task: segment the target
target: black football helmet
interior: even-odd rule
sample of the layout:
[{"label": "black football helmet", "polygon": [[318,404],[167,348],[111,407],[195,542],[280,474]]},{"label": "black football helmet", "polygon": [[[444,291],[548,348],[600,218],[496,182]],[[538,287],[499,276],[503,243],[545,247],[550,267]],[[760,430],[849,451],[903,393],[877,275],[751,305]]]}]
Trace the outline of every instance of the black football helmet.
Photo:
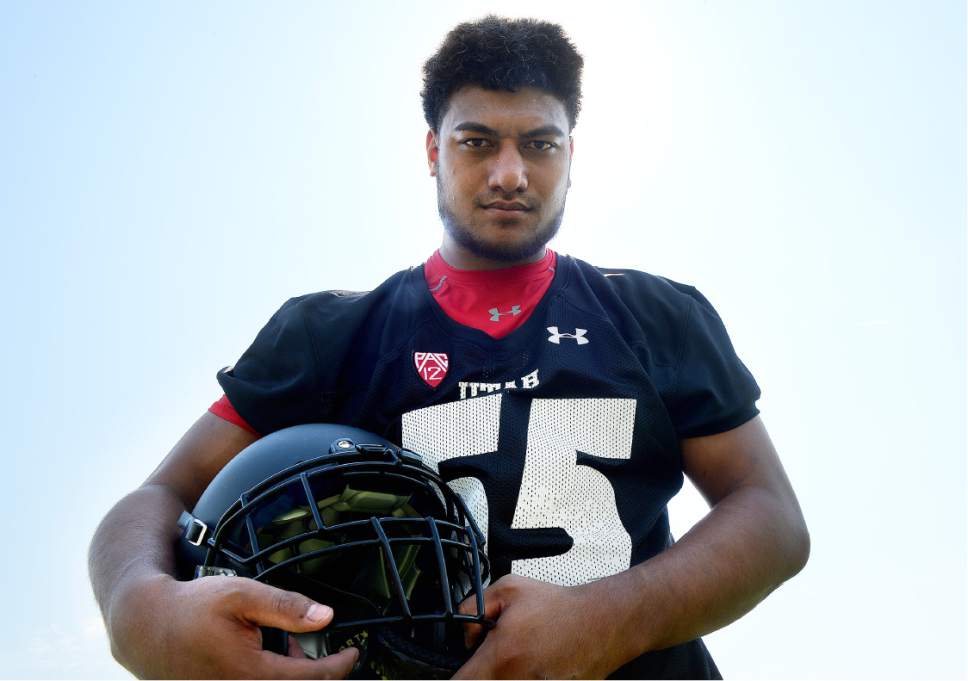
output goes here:
[{"label": "black football helmet", "polygon": [[[220,575],[244,576],[305,595],[334,609],[334,621],[320,633],[292,634],[309,657],[318,657],[354,644],[362,653],[353,674],[357,678],[449,678],[471,654],[463,646],[463,623],[490,625],[483,617],[483,590],[490,577],[482,534],[461,498],[415,454],[361,429],[331,424],[307,424],[280,430],[257,441],[238,454],[213,479],[191,513],[182,513],[177,551],[179,576],[184,579]],[[264,629],[264,645],[282,653],[288,648],[287,633]],[[475,597],[477,615],[459,614],[458,607],[467,597]]]}]

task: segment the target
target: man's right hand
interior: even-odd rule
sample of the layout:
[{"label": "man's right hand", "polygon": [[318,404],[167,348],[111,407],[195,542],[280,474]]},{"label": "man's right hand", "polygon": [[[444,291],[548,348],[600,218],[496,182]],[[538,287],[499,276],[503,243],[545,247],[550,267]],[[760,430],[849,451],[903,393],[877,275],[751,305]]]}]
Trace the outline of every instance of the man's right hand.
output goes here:
[{"label": "man's right hand", "polygon": [[213,576],[182,583],[167,575],[157,575],[127,589],[110,613],[110,627],[114,634],[114,655],[127,669],[140,678],[255,678],[312,679],[346,678],[359,655],[355,648],[349,648],[317,660],[285,656],[263,650],[260,626],[273,627],[291,632],[307,632],[322,629],[332,621],[333,610],[304,596],[245,578]]},{"label": "man's right hand", "polygon": [[179,535],[175,524],[182,510],[191,509],[214,476],[240,451],[257,439],[255,435],[206,411],[141,487],[119,501],[107,514],[93,537],[89,558],[92,585],[106,622],[113,656],[132,673],[143,678],[345,678],[358,656],[353,648],[316,660],[299,657],[300,648],[292,645],[289,657],[262,650],[261,625],[293,632],[305,632],[323,629],[332,619],[332,610],[314,611],[311,599],[245,578],[214,576],[181,583],[174,579],[174,543]]}]

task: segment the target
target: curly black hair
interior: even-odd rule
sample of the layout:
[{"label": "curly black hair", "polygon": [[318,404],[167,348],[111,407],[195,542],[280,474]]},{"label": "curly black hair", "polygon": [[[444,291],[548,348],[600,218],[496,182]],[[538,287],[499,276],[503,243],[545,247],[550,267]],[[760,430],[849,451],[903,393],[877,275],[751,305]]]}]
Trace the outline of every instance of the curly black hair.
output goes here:
[{"label": "curly black hair", "polygon": [[476,85],[486,89],[514,91],[520,87],[540,88],[558,98],[565,105],[571,129],[575,126],[580,108],[582,57],[559,25],[534,19],[511,19],[490,15],[477,21],[461,23],[448,33],[439,49],[424,65],[424,86],[421,94],[425,118],[431,129],[436,133],[446,111],[449,98],[464,85]]}]

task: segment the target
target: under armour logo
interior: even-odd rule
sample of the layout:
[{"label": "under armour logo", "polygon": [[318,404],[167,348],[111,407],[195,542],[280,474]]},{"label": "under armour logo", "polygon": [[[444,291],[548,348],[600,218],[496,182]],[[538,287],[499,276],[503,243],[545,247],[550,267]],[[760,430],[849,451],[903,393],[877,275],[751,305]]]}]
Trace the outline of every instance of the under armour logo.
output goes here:
[{"label": "under armour logo", "polygon": [[492,308],[488,310],[490,317],[490,321],[499,323],[501,316],[511,314],[509,315],[516,316],[522,311],[519,305],[513,305],[509,311],[505,312],[500,312],[497,307]]},{"label": "under armour logo", "polygon": [[551,334],[548,340],[553,343],[560,344],[562,338],[567,338],[574,339],[578,345],[588,344],[590,341],[585,336],[587,329],[577,328],[576,329],[574,334],[568,333],[560,333],[557,326],[547,327],[547,329]]}]

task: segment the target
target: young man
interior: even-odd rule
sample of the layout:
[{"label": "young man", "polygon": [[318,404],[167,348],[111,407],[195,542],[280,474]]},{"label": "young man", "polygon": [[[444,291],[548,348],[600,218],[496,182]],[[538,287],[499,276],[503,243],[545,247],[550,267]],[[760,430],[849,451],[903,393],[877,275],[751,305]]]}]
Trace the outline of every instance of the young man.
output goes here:
[{"label": "young man", "polygon": [[[445,229],[441,248],[421,267],[399,272],[368,294],[319,293],[290,300],[278,311],[235,366],[218,374],[225,396],[197,421],[143,486],[113,508],[97,532],[91,549],[91,574],[117,659],[138,676],[343,677],[356,660],[353,648],[315,661],[261,651],[258,624],[299,632],[324,628],[333,615],[326,605],[249,580],[225,577],[177,583],[172,577],[175,521],[233,456],[260,436],[298,423],[329,422],[359,426],[420,453],[448,480],[465,479],[463,490],[484,531],[495,580],[485,594],[486,614],[497,622],[458,678],[716,677],[719,673],[698,637],[741,616],[805,564],[810,542],[797,502],[754,405],[760,389],[737,357],[715,310],[694,288],[632,270],[603,270],[546,249],[563,216],[573,149],[571,134],[579,110],[581,58],[557,25],[491,17],[455,28],[425,67],[424,109],[428,124],[427,156]],[[709,514],[677,543],[671,544],[666,505],[681,485],[685,471],[713,506]]]}]

